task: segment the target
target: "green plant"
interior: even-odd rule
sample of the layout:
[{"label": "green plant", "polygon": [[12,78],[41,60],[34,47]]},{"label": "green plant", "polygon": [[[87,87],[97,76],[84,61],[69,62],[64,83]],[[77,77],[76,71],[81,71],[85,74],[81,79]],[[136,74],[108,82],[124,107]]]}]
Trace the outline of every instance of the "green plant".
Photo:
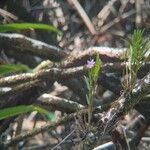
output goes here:
[{"label": "green plant", "polygon": [[88,89],[88,95],[86,95],[88,107],[88,123],[92,122],[91,121],[92,113],[93,109],[93,105],[94,95],[97,84],[97,82],[99,75],[101,67],[101,61],[98,54],[97,54],[96,58],[96,62],[92,59],[87,61],[87,67],[89,68],[88,77],[85,77],[85,81]]},{"label": "green plant", "polygon": [[1,76],[6,75],[10,73],[13,73],[19,71],[31,71],[31,70],[28,66],[21,64],[2,64],[4,65],[0,65],[0,75],[3,75]]},{"label": "green plant", "polygon": [[47,116],[48,119],[53,120],[55,119],[55,117],[54,113],[52,113],[38,106],[30,105],[19,105],[21,106],[10,107],[8,108],[0,109],[0,120],[15,116],[20,114],[29,112],[36,111]]},{"label": "green plant", "polygon": [[48,30],[49,31],[57,33],[57,34],[62,36],[63,34],[64,33],[55,27],[51,25],[42,24],[38,23],[12,23],[10,24],[6,24],[0,25],[0,32],[6,32],[18,30],[34,29]]},{"label": "green plant", "polygon": [[135,30],[131,38],[131,39],[128,51],[127,52],[128,64],[126,68],[126,75],[127,75],[125,80],[124,85],[123,85],[126,92],[130,92],[133,88],[135,85],[137,78],[137,74],[143,63],[145,59],[145,55],[149,48],[149,46],[148,41],[144,39],[144,30],[143,30],[137,29],[139,30]]}]

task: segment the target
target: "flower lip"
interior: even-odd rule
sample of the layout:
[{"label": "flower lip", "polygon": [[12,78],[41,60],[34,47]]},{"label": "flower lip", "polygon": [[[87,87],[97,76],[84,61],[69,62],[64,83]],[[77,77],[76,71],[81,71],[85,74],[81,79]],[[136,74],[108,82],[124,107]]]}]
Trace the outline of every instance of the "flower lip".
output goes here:
[{"label": "flower lip", "polygon": [[95,63],[94,59],[89,59],[91,60],[87,60],[87,65],[86,63],[87,68],[91,69],[92,68],[94,67]]}]

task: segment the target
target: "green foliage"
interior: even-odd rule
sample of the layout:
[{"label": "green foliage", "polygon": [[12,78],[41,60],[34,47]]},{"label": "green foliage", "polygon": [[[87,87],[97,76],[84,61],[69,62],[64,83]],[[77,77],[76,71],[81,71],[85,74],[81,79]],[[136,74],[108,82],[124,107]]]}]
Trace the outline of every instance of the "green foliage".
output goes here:
[{"label": "green foliage", "polygon": [[136,30],[135,30],[131,38],[129,49],[127,54],[128,62],[128,66],[126,68],[126,74],[127,76],[124,82],[123,86],[126,92],[130,92],[134,87],[137,79],[137,74],[142,65],[143,62],[145,58],[145,55],[149,48],[149,44],[147,40],[144,39],[144,30],[138,30],[140,29]]},{"label": "green foliage", "polygon": [[19,71],[31,71],[31,70],[28,66],[21,64],[3,64],[5,65],[0,65],[0,75],[6,75],[10,73],[13,73]]},{"label": "green foliage", "polygon": [[148,43],[145,39],[144,41],[144,30],[135,30],[133,34],[131,39],[130,48],[128,52],[128,53],[129,69],[133,71],[134,71],[135,75],[136,74],[138,70],[139,70],[142,65],[142,61],[144,60],[144,57],[148,49]]},{"label": "green foliage", "polygon": [[96,83],[98,79],[101,66],[101,61],[98,54],[97,53],[96,60],[94,67],[90,70],[90,77],[92,81]]},{"label": "green foliage", "polygon": [[102,63],[100,59],[98,54],[97,53],[96,60],[94,67],[92,67],[89,71],[88,77],[89,78],[85,77],[84,76],[85,80],[88,90],[88,95],[86,95],[86,97],[88,105],[89,112],[88,115],[88,121],[90,124],[93,108],[93,103],[94,95],[97,83],[97,82],[101,68]]},{"label": "green foliage", "polygon": [[51,25],[42,24],[36,23],[10,23],[12,24],[8,24],[0,25],[0,32],[6,32],[19,30],[32,29],[37,29],[46,30],[57,33],[57,34],[61,36],[63,35],[62,31],[61,31],[55,27]]},{"label": "green foliage", "polygon": [[86,84],[86,85],[89,92],[90,88],[89,79],[85,76],[84,75],[84,80]]},{"label": "green foliage", "polygon": [[32,105],[19,105],[21,106],[17,106],[3,109],[0,110],[0,120],[5,119],[9,117],[12,117],[20,114],[29,112],[36,111],[47,116],[49,118],[47,119],[53,120],[55,119],[55,115],[52,113],[40,107]]}]

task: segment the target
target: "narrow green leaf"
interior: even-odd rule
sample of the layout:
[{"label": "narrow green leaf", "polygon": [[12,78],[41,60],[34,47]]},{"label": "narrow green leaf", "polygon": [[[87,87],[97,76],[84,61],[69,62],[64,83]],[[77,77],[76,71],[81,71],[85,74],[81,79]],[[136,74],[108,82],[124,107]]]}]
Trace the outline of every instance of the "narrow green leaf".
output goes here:
[{"label": "narrow green leaf", "polygon": [[13,73],[19,71],[31,71],[31,70],[28,66],[21,64],[3,64],[5,65],[0,65],[0,75],[5,75],[11,73]]},{"label": "narrow green leaf", "polygon": [[0,32],[5,32],[17,30],[33,29],[37,29],[46,30],[57,33],[57,35],[58,33],[61,37],[63,34],[64,33],[55,27],[51,25],[42,24],[38,23],[11,23],[13,24],[8,24],[0,25]]},{"label": "narrow green leaf", "polygon": [[84,79],[88,89],[89,91],[90,89],[89,79],[85,76],[84,75]]},{"label": "narrow green leaf", "polygon": [[44,109],[38,106],[31,105],[35,108],[32,108],[42,114],[45,114],[49,120],[51,120],[55,121],[56,119],[56,115],[55,114]]},{"label": "narrow green leaf", "polygon": [[29,112],[34,111],[32,106],[28,105],[30,106],[26,106],[22,105],[22,106],[11,107],[9,108],[1,109],[0,112],[0,120],[10,117],[24,113],[25,113]]},{"label": "narrow green leaf", "polygon": [[86,98],[88,106],[90,105],[90,100],[87,94],[86,97]]},{"label": "narrow green leaf", "polygon": [[40,107],[32,105],[21,105],[19,106],[11,107],[3,109],[0,110],[0,120],[10,117],[12,117],[20,114],[34,111],[38,111],[38,112],[46,115],[46,117],[47,115],[49,119],[54,119],[55,117],[55,115],[48,111]]},{"label": "narrow green leaf", "polygon": [[95,82],[97,82],[97,81],[99,74],[101,66],[101,62],[102,63],[100,59],[98,53],[96,56],[96,60],[95,65],[92,69],[91,71],[92,77]]}]

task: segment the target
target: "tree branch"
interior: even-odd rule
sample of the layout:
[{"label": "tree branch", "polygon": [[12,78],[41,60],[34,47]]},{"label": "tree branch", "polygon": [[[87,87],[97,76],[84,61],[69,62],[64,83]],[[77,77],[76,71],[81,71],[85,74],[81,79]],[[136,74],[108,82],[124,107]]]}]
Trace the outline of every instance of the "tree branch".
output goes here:
[{"label": "tree branch", "polygon": [[4,33],[0,33],[0,47],[2,47],[9,55],[9,51],[13,51],[12,50],[19,52],[17,53],[24,53],[38,56],[42,58],[48,58],[48,59],[57,61],[65,57],[66,55],[66,54],[61,48],[51,45],[45,43],[31,38],[25,36],[20,34],[14,34]]}]

